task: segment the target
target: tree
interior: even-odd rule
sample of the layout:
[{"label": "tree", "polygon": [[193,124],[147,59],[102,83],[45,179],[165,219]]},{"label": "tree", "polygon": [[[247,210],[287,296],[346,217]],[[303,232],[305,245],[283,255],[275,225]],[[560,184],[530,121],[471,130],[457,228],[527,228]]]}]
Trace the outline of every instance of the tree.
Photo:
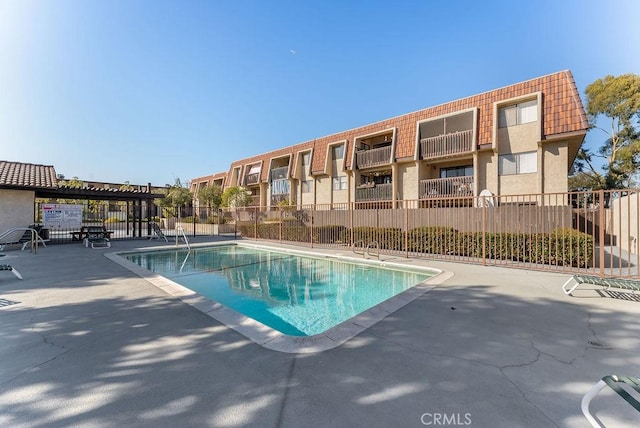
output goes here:
[{"label": "tree", "polygon": [[[589,117],[590,129],[596,129],[605,133],[608,137],[596,153],[586,148],[581,149],[577,156],[574,164],[575,174],[569,181],[570,187],[575,190],[600,189],[619,189],[632,187],[637,178],[640,164],[640,76],[633,74],[624,74],[616,77],[609,75],[588,85],[585,91],[587,98],[586,110]],[[596,122],[603,115],[610,124],[610,129],[605,129],[598,126]],[[599,158],[604,160],[604,165],[599,169],[596,164]]]},{"label": "tree", "polygon": [[180,208],[187,205],[193,199],[193,195],[187,188],[183,186],[179,178],[176,178],[174,185],[168,187],[167,192],[165,197],[155,202],[167,211],[171,208],[175,208],[177,212],[177,217],[180,218],[181,216]]},{"label": "tree", "polygon": [[84,184],[82,180],[81,180],[77,177],[74,176],[72,179],[68,180],[58,180],[58,186],[61,187],[78,188],[82,188]]},{"label": "tree", "polygon": [[230,187],[225,190],[222,195],[222,205],[226,207],[232,208],[243,207],[248,205],[252,201],[250,193],[245,189],[241,187]]},{"label": "tree", "polygon": [[135,190],[134,186],[131,185],[129,181],[125,181],[119,188],[120,191],[131,191]]},{"label": "tree", "polygon": [[198,189],[197,197],[200,203],[206,204],[207,208],[207,216],[211,216],[213,210],[217,210],[222,203],[222,190],[220,186],[216,185],[212,185]]}]

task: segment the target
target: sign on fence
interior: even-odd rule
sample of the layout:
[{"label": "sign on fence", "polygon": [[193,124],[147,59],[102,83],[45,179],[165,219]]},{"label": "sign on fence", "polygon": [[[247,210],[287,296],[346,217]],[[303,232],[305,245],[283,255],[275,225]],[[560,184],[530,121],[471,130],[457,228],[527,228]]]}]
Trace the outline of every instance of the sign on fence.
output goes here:
[{"label": "sign on fence", "polygon": [[42,204],[42,217],[44,226],[51,228],[80,228],[82,225],[82,205],[62,204]]}]

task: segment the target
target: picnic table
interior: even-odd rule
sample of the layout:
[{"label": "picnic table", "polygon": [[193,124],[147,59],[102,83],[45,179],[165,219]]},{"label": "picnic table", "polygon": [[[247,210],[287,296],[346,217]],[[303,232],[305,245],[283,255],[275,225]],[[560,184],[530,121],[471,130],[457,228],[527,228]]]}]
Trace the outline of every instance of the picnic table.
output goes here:
[{"label": "picnic table", "polygon": [[82,226],[80,231],[71,231],[72,237],[72,241],[78,241],[82,242],[88,235],[90,231],[94,231],[98,230],[103,233],[106,237],[110,239],[114,231],[109,231],[103,226]]}]

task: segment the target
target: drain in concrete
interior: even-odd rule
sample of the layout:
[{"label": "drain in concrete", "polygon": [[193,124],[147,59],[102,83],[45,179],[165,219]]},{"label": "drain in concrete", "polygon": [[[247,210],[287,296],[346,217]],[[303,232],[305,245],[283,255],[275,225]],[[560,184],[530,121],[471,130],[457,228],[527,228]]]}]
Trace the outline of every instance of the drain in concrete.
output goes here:
[{"label": "drain in concrete", "polygon": [[590,341],[587,342],[590,347],[597,349],[611,349],[611,348],[606,346],[603,344],[599,342],[590,340]]}]

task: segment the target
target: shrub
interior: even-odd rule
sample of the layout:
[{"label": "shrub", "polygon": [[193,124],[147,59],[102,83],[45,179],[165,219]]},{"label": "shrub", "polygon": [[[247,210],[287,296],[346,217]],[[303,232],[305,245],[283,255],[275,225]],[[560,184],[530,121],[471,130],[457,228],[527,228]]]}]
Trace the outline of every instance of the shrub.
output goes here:
[{"label": "shrub", "polygon": [[[364,227],[355,227],[353,230],[353,245],[360,242],[360,246],[365,246],[373,242],[377,242],[379,246],[379,249],[392,250],[402,250],[404,247],[404,234],[400,228],[386,228]],[[341,233],[340,240],[345,243],[351,243],[350,238],[351,230],[346,228]]]},{"label": "shrub", "polygon": [[326,226],[314,227],[313,232],[313,239],[315,243],[327,244],[340,242],[344,243],[348,243],[350,236],[348,236],[346,242],[344,232],[347,228],[341,225],[328,225]]},{"label": "shrub", "polygon": [[198,217],[196,216],[185,216],[187,217],[183,217],[179,220],[183,223],[199,223],[200,221]]},{"label": "shrub", "polygon": [[457,247],[457,236],[458,232],[452,228],[440,226],[434,226],[432,227],[421,227],[412,229],[408,233],[408,250],[414,252],[442,254],[458,254]]}]

